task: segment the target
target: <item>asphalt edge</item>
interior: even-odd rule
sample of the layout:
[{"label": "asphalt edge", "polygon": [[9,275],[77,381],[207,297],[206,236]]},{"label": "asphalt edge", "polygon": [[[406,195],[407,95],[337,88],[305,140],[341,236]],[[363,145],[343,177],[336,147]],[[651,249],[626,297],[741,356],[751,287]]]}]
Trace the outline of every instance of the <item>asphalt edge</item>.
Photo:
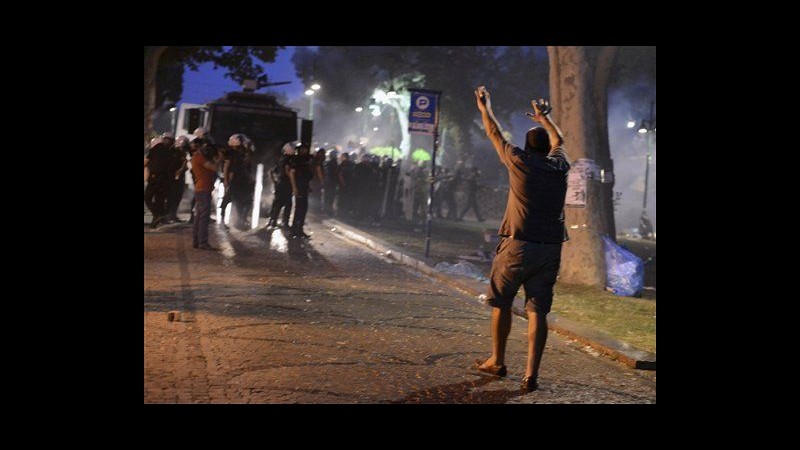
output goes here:
[{"label": "asphalt edge", "polygon": [[[548,329],[579,342],[610,358],[633,368],[643,370],[656,370],[656,355],[629,345],[606,334],[552,313],[548,315]],[[366,246],[380,253],[385,257],[402,264],[443,282],[456,289],[474,298],[478,299],[482,293],[466,283],[437,271],[427,263],[406,254],[399,248],[350,225],[334,219],[323,219],[320,223],[330,231],[341,235],[351,240]],[[527,315],[523,309],[512,305],[512,313],[527,320]],[[484,300],[478,301],[487,306]]]}]

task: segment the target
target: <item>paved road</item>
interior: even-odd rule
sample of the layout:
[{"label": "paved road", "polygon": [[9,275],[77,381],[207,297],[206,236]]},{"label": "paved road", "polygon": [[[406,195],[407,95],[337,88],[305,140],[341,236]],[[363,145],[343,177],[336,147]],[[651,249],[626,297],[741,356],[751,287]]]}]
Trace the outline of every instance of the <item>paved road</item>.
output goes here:
[{"label": "paved road", "polygon": [[[191,248],[191,227],[174,225],[144,232],[144,403],[656,403],[655,373],[634,370],[598,355],[558,335],[550,333],[537,392],[523,394],[517,389],[525,368],[526,322],[515,316],[508,349],[509,377],[499,379],[470,372],[467,368],[475,358],[488,357],[490,345],[489,324],[490,309],[470,297],[409,270],[311,223],[306,230],[314,233],[312,241],[287,240],[279,230],[226,231],[212,224],[212,243],[221,247],[219,253]],[[180,311],[178,321],[167,321],[169,311]]]}]

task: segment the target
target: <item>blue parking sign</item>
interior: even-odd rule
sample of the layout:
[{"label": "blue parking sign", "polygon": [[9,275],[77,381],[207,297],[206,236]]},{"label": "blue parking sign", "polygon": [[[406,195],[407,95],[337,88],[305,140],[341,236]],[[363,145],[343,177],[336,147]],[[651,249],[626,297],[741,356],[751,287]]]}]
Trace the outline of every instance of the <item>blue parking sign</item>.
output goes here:
[{"label": "blue parking sign", "polygon": [[411,91],[411,101],[409,115],[409,132],[420,134],[433,134],[437,123],[437,103],[438,97],[435,93],[415,91]]}]

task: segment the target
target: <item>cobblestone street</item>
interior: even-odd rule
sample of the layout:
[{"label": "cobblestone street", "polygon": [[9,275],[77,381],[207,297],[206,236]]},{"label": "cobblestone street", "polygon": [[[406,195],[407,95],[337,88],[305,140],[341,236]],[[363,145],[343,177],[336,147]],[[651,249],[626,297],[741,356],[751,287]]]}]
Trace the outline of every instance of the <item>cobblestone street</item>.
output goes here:
[{"label": "cobblestone street", "polygon": [[[286,239],[280,230],[227,230],[211,224],[211,244],[220,247],[219,252],[192,249],[192,229],[185,224],[144,231],[144,403],[656,403],[655,372],[637,371],[599,355],[551,331],[542,363],[538,391],[523,394],[519,389],[526,357],[526,322],[515,315],[507,352],[508,378],[499,379],[468,371],[473,360],[490,356],[490,309],[475,299],[330,232],[315,222],[305,228],[312,233],[312,240]],[[177,312],[174,322],[167,319],[171,311]]]}]

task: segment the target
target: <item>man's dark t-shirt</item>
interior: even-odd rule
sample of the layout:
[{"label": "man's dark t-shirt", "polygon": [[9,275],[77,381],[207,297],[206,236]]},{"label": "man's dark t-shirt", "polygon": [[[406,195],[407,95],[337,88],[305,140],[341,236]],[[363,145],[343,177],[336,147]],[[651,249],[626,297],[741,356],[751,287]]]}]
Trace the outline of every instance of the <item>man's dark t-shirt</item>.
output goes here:
[{"label": "man's dark t-shirt", "polygon": [[313,177],[312,159],[311,155],[296,155],[289,163],[291,169],[295,169],[295,182],[298,190],[298,194],[305,195],[309,193],[309,184]]},{"label": "man's dark t-shirt", "polygon": [[236,150],[231,153],[231,166],[229,170],[234,174],[234,176],[231,183],[233,187],[247,189],[252,185],[253,181],[251,172],[252,170],[251,154],[246,150]]},{"label": "man's dark t-shirt", "polygon": [[336,160],[326,160],[323,164],[324,186],[329,188],[331,187],[335,187],[338,181],[338,174],[339,169],[338,164]]},{"label": "man's dark t-shirt", "polygon": [[175,160],[172,148],[160,143],[151,148],[147,154],[148,162],[148,167],[151,174],[165,175],[171,171],[175,170]]},{"label": "man's dark t-shirt", "polygon": [[286,174],[286,166],[289,165],[290,157],[291,156],[283,154],[276,163],[271,172],[271,178],[274,184],[276,189],[280,189],[284,188],[290,190],[291,190],[291,186],[287,175]]},{"label": "man's dark t-shirt", "polygon": [[570,167],[563,149],[559,147],[546,154],[525,151],[505,141],[499,154],[502,162],[508,169],[510,186],[507,207],[498,234],[519,240],[544,243],[560,243],[568,239],[564,221],[564,208],[567,185],[567,175]]}]

